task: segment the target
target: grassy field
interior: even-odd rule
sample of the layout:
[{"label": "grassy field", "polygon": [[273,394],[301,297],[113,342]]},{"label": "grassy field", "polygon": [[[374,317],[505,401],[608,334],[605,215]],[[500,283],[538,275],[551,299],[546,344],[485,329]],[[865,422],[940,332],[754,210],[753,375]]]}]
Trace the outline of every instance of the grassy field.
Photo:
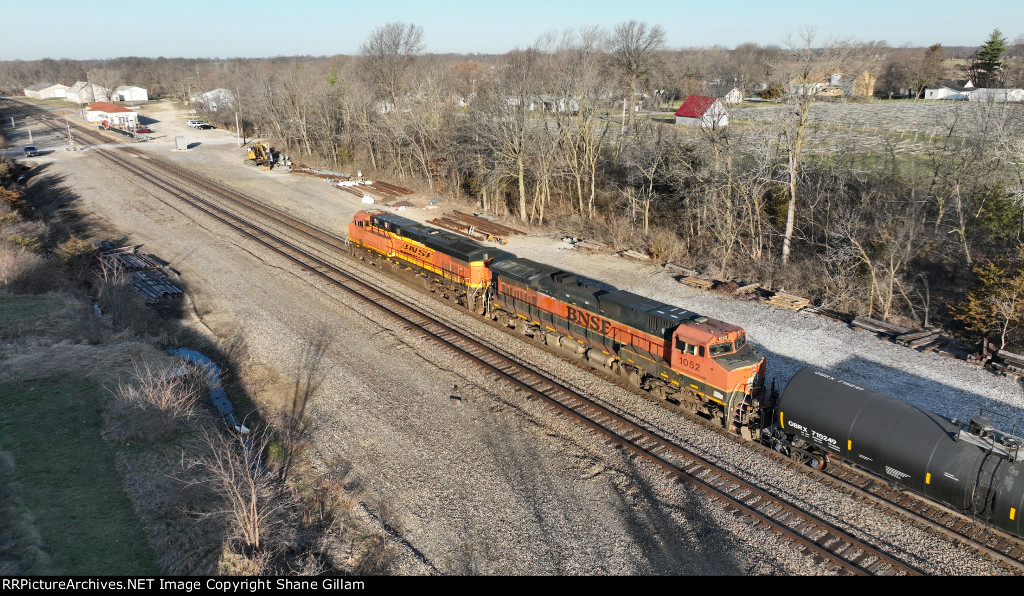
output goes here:
[{"label": "grassy field", "polygon": [[[0,517],[0,535],[21,535],[21,539],[0,543],[0,558],[20,560],[15,570],[22,574],[119,575],[146,575],[159,573],[139,519],[124,489],[123,480],[115,464],[115,449],[101,437],[103,407],[110,394],[102,384],[68,363],[82,360],[74,355],[74,346],[32,346],[18,350],[24,358],[27,352],[42,351],[37,362],[51,362],[52,366],[18,367],[19,358],[9,358],[0,365],[0,448],[14,463],[4,472],[7,510]],[[0,335],[10,337],[17,331],[46,329],[55,314],[71,310],[60,297],[48,296],[4,297],[0,298]],[[48,564],[31,564],[37,544],[50,554]],[[34,527],[25,532],[26,520]]]}]

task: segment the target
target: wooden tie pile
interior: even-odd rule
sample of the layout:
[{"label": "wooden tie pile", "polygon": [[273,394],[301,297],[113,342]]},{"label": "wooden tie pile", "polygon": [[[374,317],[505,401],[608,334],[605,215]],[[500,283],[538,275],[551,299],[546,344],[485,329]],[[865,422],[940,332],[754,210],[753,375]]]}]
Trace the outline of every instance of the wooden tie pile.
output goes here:
[{"label": "wooden tie pile", "polygon": [[509,236],[518,234],[523,236],[524,232],[499,224],[491,220],[471,214],[456,211],[451,215],[433,219],[429,223],[447,230],[455,232],[480,241],[490,241],[505,245]]}]

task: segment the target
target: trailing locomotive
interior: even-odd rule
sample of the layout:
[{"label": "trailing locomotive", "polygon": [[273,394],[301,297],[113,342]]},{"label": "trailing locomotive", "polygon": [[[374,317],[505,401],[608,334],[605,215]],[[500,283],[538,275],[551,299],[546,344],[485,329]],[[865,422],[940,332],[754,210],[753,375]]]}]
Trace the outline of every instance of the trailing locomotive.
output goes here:
[{"label": "trailing locomotive", "polygon": [[454,302],[460,303],[478,314],[484,314],[491,285],[490,265],[493,261],[508,258],[509,254],[501,250],[489,248],[459,235],[422,224],[401,216],[377,210],[358,211],[349,225],[350,245],[401,266],[421,276],[431,290]]},{"label": "trailing locomotive", "polygon": [[749,439],[758,438],[771,410],[772,398],[764,391],[765,357],[748,344],[743,328],[579,277],[575,274],[489,248],[462,237],[396,215],[375,211],[360,211],[349,226],[350,245],[417,274],[431,290],[476,312],[598,367],[684,409],[711,417]]},{"label": "trailing locomotive", "polygon": [[863,388],[816,369],[808,368],[799,372],[790,380],[778,401],[774,423],[765,431],[765,439],[778,450],[817,468],[823,468],[830,458],[846,460],[952,508],[987,520],[995,526],[1019,536],[1024,536],[1024,467],[1021,439],[994,429],[992,418],[978,414],[966,422],[950,419],[915,407],[881,393]]}]

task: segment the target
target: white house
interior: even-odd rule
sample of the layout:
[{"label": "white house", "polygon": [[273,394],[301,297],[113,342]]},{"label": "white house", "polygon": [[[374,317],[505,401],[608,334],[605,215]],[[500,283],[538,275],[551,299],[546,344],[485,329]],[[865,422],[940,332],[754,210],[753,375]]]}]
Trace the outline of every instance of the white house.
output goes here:
[{"label": "white house", "polygon": [[696,126],[707,129],[714,129],[728,126],[730,116],[728,111],[719,99],[706,96],[690,95],[675,113],[675,123],[690,126]]},{"label": "white house", "polygon": [[926,87],[924,98],[935,100],[968,100],[972,93],[976,90],[970,80],[959,82],[951,80],[943,80],[933,87]]},{"label": "white house", "polygon": [[118,86],[114,91],[113,98],[116,101],[148,101],[148,93],[146,89],[135,86],[126,86]]},{"label": "white house", "polygon": [[25,96],[39,99],[56,98],[62,98],[66,97],[66,91],[70,88],[62,84],[51,84],[47,82],[34,85],[24,90]]},{"label": "white house", "polygon": [[109,101],[109,94],[107,89],[95,84],[89,84],[88,82],[78,81],[66,91],[66,98],[70,101],[81,104],[90,103],[100,101]]},{"label": "white house", "polygon": [[1024,101],[1024,89],[1016,88],[977,88],[970,94],[969,101],[974,102],[987,102],[994,103],[1017,102]]},{"label": "white house", "polygon": [[138,115],[135,111],[123,106],[106,102],[95,102],[86,107],[85,115],[88,122],[99,124],[109,127],[132,130],[138,127]]}]

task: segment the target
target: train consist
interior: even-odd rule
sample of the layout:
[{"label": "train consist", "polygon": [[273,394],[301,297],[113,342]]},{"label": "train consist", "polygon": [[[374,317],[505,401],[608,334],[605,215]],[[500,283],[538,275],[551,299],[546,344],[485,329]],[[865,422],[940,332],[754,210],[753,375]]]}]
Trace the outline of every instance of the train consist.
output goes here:
[{"label": "train consist", "polygon": [[962,512],[987,520],[997,527],[1024,538],[1024,464],[1020,462],[1022,440],[995,430],[991,418],[976,416],[966,423],[950,420],[812,368],[794,375],[779,398],[765,389],[765,357],[748,343],[743,328],[593,281],[576,274],[487,247],[461,236],[379,210],[358,211],[349,227],[349,243],[361,257],[388,264],[443,297],[629,382],[686,410],[709,417],[749,439],[757,440],[818,470],[838,460],[852,463]]},{"label": "train consist", "polygon": [[992,418],[980,414],[967,421],[952,420],[918,408],[878,392],[860,387],[820,370],[807,368],[796,374],[787,385],[776,405],[777,415],[764,436],[779,451],[806,461],[811,467],[822,468],[830,458],[848,461],[957,510],[979,517],[1017,536],[1024,536],[1024,468],[1021,439],[995,430]]},{"label": "train consist", "polygon": [[742,328],[583,278],[574,273],[516,257],[507,252],[489,248],[458,235],[418,223],[402,216],[376,211],[360,211],[349,226],[350,245],[376,258],[388,260],[423,280],[431,290],[474,311],[621,378],[688,411],[712,417],[749,439],[757,439],[773,401],[764,388],[765,357],[749,344]]}]

